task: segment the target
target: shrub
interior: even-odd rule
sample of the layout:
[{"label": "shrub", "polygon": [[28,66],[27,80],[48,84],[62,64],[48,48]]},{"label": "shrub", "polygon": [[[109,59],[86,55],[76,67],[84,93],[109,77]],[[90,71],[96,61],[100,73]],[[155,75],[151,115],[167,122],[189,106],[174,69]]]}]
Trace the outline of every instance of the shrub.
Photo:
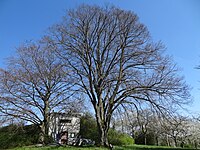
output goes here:
[{"label": "shrub", "polygon": [[[96,121],[94,117],[91,114],[87,113],[81,118],[81,125],[80,134],[82,138],[85,138],[90,139],[96,142],[97,143],[99,138],[98,137],[98,131]],[[134,143],[134,140],[129,135],[118,132],[116,130],[112,129],[110,129],[108,135],[109,144],[110,142],[113,145],[130,145]]]},{"label": "shrub", "polygon": [[[152,132],[146,134],[146,139],[147,143],[145,144],[150,145],[156,145],[157,143],[156,142],[156,138],[154,133]],[[138,132],[135,137],[135,144],[140,144],[144,145],[145,143],[145,136],[142,132]]]},{"label": "shrub", "polygon": [[113,129],[110,129],[108,135],[109,144],[110,143],[113,145],[119,145],[117,146],[124,145],[130,145],[134,144],[134,139],[128,135],[123,133],[121,133]]},{"label": "shrub", "polygon": [[25,126],[17,125],[11,125],[4,127],[0,128],[0,148],[4,149],[6,148],[10,148],[20,146],[22,146],[34,144],[38,142],[38,136],[39,130],[36,126],[32,125]]},{"label": "shrub", "polygon": [[82,138],[85,138],[93,140],[96,144],[98,141],[98,131],[96,121],[92,115],[88,113],[85,114],[85,115],[81,117],[80,128],[80,134]]}]

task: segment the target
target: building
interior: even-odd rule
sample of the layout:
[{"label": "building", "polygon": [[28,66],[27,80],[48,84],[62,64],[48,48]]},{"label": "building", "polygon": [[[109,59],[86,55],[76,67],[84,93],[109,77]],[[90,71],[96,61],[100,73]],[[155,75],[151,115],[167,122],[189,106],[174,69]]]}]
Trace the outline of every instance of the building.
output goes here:
[{"label": "building", "polygon": [[50,136],[57,142],[61,144],[73,144],[77,138],[79,134],[80,130],[80,120],[81,114],[74,114],[60,113],[56,113],[54,112],[50,114],[49,129],[49,136]]}]

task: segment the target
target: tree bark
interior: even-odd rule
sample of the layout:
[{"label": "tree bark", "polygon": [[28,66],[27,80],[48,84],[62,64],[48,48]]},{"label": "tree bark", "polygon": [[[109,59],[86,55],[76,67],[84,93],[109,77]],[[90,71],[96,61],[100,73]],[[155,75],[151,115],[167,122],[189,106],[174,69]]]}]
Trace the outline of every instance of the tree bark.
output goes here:
[{"label": "tree bark", "polygon": [[98,125],[99,129],[100,139],[100,146],[103,146],[108,147],[109,146],[108,137],[108,131],[101,126]]},{"label": "tree bark", "polygon": [[100,146],[109,147],[108,136],[109,125],[110,119],[108,115],[107,114],[107,118],[105,118],[104,113],[104,111],[102,107],[97,107],[95,111],[96,111],[97,124],[99,136],[99,143],[98,143]]},{"label": "tree bark", "polygon": [[156,136],[155,138],[156,142],[156,146],[159,146],[159,139],[157,135]]},{"label": "tree bark", "polygon": [[145,132],[144,137],[144,144],[147,145],[147,137]]},{"label": "tree bark", "polygon": [[40,126],[40,133],[39,138],[39,142],[43,144],[43,145],[48,144],[48,139],[49,125],[49,121],[45,120],[44,120]]},{"label": "tree bark", "polygon": [[40,126],[41,132],[40,130],[40,135],[39,139],[40,143],[42,143],[44,145],[48,143],[49,142],[48,140],[49,126],[49,102],[46,100],[44,100],[44,107],[43,111],[44,115],[43,113],[44,118]]},{"label": "tree bark", "polygon": [[179,146],[177,145],[177,141],[176,137],[174,137],[175,147]]},{"label": "tree bark", "polygon": [[39,126],[40,128],[40,132],[39,139],[39,143],[43,144],[44,146],[45,142],[45,127],[44,122]]},{"label": "tree bark", "polygon": [[168,135],[166,136],[167,142],[167,146],[171,146]]}]

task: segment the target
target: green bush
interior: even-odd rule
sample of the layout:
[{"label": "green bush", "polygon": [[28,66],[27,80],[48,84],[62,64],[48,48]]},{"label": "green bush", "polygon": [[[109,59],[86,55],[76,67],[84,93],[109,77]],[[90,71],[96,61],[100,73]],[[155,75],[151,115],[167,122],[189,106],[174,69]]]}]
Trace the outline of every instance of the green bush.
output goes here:
[{"label": "green bush", "polygon": [[113,145],[119,145],[117,146],[126,145],[130,145],[134,144],[134,139],[128,135],[123,133],[118,132],[115,130],[114,129],[110,129],[108,135],[109,144],[110,143]]},{"label": "green bush", "polygon": [[186,144],[182,146],[185,148],[193,148],[195,147],[191,144]]},{"label": "green bush", "polygon": [[36,126],[32,125],[27,126],[15,125],[11,125],[4,127],[0,128],[0,149],[11,148],[19,146],[22,146],[34,144],[38,142],[38,136],[39,130]]},{"label": "green bush", "polygon": [[[156,138],[154,133],[152,132],[148,133],[146,135],[146,141],[147,143],[146,144],[149,145],[156,145],[157,143],[156,142]],[[145,145],[145,140],[145,136],[142,132],[138,132],[135,136],[135,144],[138,144]]]},{"label": "green bush", "polygon": [[82,138],[85,138],[90,139],[96,142],[97,144],[98,140],[98,131],[96,121],[92,115],[88,113],[87,113],[83,116],[82,116],[80,124],[80,134]]},{"label": "green bush", "polygon": [[[96,121],[94,117],[88,113],[86,113],[81,119],[81,125],[80,134],[82,138],[85,138],[90,139],[96,142],[97,143],[99,139],[98,136],[99,133],[98,132]],[[134,141],[130,136],[126,134],[120,133],[113,129],[110,129],[108,135],[109,144],[110,142],[113,145],[130,145],[134,143]]]}]

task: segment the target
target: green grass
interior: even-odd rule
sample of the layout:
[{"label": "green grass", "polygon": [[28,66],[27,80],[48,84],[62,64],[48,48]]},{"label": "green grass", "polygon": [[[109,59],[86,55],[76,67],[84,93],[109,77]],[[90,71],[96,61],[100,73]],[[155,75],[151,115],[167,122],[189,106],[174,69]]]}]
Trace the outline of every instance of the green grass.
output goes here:
[{"label": "green grass", "polygon": [[154,146],[140,145],[135,145],[131,146],[127,146],[117,147],[114,149],[119,150],[192,150],[194,149],[184,148],[179,148],[181,147],[177,148],[164,146]]},{"label": "green grass", "polygon": [[93,147],[23,147],[19,148],[11,149],[12,150],[109,150],[107,148]]},{"label": "green grass", "polygon": [[[167,147],[161,146],[153,146],[137,145],[133,145],[131,146],[116,146],[115,145],[114,150],[192,150],[194,149],[180,148]],[[11,150],[108,150],[107,148],[91,147],[20,147],[22,148],[17,148]]]}]

